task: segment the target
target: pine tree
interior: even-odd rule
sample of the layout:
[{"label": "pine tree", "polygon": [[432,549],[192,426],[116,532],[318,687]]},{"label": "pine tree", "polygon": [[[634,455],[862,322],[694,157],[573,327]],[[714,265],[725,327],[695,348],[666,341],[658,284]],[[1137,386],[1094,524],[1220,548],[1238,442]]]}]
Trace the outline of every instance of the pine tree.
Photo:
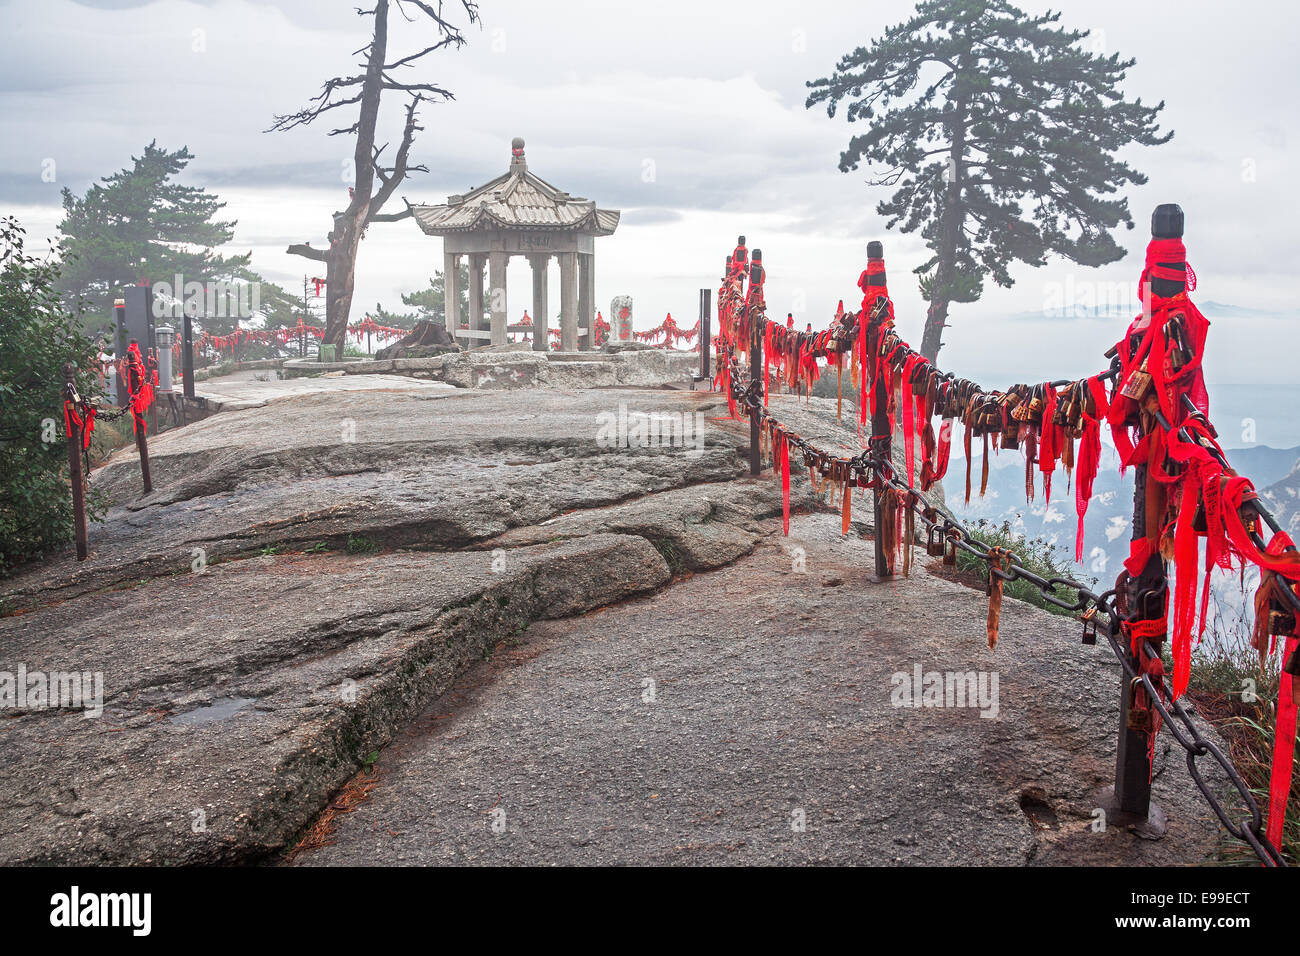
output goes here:
[{"label": "pine tree", "polygon": [[[301,310],[297,299],[249,268],[251,253],[224,257],[215,251],[232,240],[236,222],[216,218],[226,204],[202,187],[182,185],[173,181],[194,157],[185,147],[173,152],[159,147],[155,139],[128,167],[91,186],[81,198],[63,189],[64,220],[60,223],[62,264],[59,288],[66,306],[81,300],[89,322],[102,326],[110,317],[111,302],[121,287],[143,281],[164,282],[173,287],[178,274],[184,282],[224,282],[229,284],[205,301],[205,310],[195,317],[197,329],[217,335],[230,335],[238,325],[246,329],[252,324],[272,328],[294,325]],[[240,350],[241,357],[278,354],[276,349],[254,347]],[[256,301],[256,315],[238,318],[240,305]],[[183,290],[171,289],[178,298]],[[166,308],[167,301],[154,303]]]},{"label": "pine tree", "polygon": [[[415,292],[402,294],[403,305],[416,308],[417,312],[416,321],[424,319],[440,323],[445,322],[445,277],[443,271],[437,271],[428,287]],[[462,262],[458,269],[458,285],[460,308],[459,315],[468,316],[469,302],[468,290],[470,282],[468,264]]]},{"label": "pine tree", "polygon": [[856,170],[863,161],[885,167],[870,184],[899,187],[876,210],[904,232],[920,231],[933,256],[917,270],[930,305],[921,350],[931,361],[937,357],[950,303],[975,301],[982,292],[985,275],[1004,288],[1012,285],[1010,268],[1016,261],[1042,267],[1053,252],[1081,265],[1098,266],[1123,258],[1124,252],[1109,231],[1121,224],[1134,228],[1126,199],[1114,197],[1127,184],[1144,184],[1147,178],[1114,156],[1127,144],[1159,145],[1173,136],[1158,129],[1157,115],[1164,107],[1126,101],[1118,87],[1135,61],[1089,51],[1084,43],[1091,33],[1058,28],[1059,12],[1031,17],[1003,0],[925,0],[907,22],[888,28],[882,38],[843,56],[830,77],[810,81],[807,108],[824,103],[831,118],[843,102],[848,121],[867,121],[871,129],[852,137],[838,164],[842,172]]},{"label": "pine tree", "polygon": [[65,216],[60,225],[62,262],[59,288],[67,303],[83,297],[91,313],[107,317],[115,289],[144,280],[173,282],[177,274],[187,281],[256,280],[247,268],[252,254],[221,256],[214,251],[232,240],[235,223],[215,218],[225,204],[205,189],[173,182],[193,157],[186,147],[170,153],[153,141],[131,166],[105,178],[79,198],[65,187],[62,192]]},{"label": "pine tree", "polygon": [[[410,293],[401,293],[401,302],[414,312],[389,312],[378,302],[370,314],[380,324],[401,328],[411,328],[420,321],[430,321],[441,326],[445,321],[445,277],[443,271],[437,271],[427,287]],[[467,263],[461,263],[459,270],[459,297],[462,317],[468,314],[468,297],[469,271]]]}]

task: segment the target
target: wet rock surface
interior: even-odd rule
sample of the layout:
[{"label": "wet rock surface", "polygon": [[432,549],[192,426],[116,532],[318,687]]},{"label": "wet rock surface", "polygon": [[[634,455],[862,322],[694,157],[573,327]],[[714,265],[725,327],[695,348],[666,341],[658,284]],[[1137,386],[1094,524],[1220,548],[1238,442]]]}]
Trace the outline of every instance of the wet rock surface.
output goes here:
[{"label": "wet rock surface", "polygon": [[[1146,842],[1117,827],[1094,833],[1099,790],[1112,781],[1120,670],[1107,649],[1079,647],[1071,621],[1008,600],[996,654],[987,650],[977,594],[920,570],[891,584],[870,583],[872,542],[840,535],[833,515],[796,517],[788,540],[773,531],[750,557],[661,591],[574,620],[539,623],[476,667],[402,733],[374,767],[370,799],[339,819],[327,846],[295,857],[298,864],[704,864],[1046,865],[1195,863],[1214,857],[1218,827],[1166,737],[1159,748],[1155,794],[1173,821],[1164,841]],[[895,707],[896,674],[911,682],[918,667],[924,672],[998,673],[997,694],[978,707]]]},{"label": "wet rock surface", "polygon": [[[1121,833],[1085,834],[1092,790],[1110,779],[1119,673],[1099,649],[1079,649],[1074,623],[1009,602],[997,657],[983,649],[981,596],[923,573],[889,585],[870,585],[869,500],[854,504],[854,532],[841,540],[838,517],[814,513],[805,472],[793,468],[794,536],[781,539],[779,482],[747,476],[748,425],[728,421],[722,396],[700,392],[557,388],[530,391],[354,390],[289,398],[173,430],[151,442],[155,493],[142,499],[132,449],[118,453],[92,480],[114,506],[90,534],[90,561],[60,555],[4,583],[0,670],[102,672],[103,716],[48,709],[3,711],[0,729],[9,759],[0,768],[0,861],[8,863],[228,863],[277,859],[343,787],[374,764],[380,781],[369,804],[341,821],[332,846],[297,857],[302,862],[1102,862],[1199,861],[1209,854],[1217,829],[1174,759],[1157,783],[1175,827],[1166,841],[1148,846]],[[889,705],[890,674],[924,668],[1000,670],[1002,716],[989,721],[973,710],[900,710]],[[781,417],[811,439],[856,454],[853,422],[835,423],[833,403],[772,396]],[[641,447],[608,424],[645,412],[704,429],[704,439]],[[803,547],[807,573],[792,571],[793,547]],[[493,832],[494,807],[506,810],[506,831]],[[805,832],[790,829],[794,811],[805,812]]]}]

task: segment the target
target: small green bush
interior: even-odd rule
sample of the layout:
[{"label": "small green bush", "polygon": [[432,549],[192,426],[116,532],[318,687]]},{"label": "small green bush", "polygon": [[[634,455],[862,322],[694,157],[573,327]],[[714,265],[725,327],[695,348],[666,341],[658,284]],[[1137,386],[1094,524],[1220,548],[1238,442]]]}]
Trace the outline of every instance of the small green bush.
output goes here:
[{"label": "small green bush", "polygon": [[349,535],[345,546],[346,553],[351,555],[358,554],[375,553],[381,549],[381,545],[374,540],[365,536],[359,536]]},{"label": "small green bush", "polygon": [[[1095,588],[1096,579],[1082,578],[1069,560],[1052,544],[1042,537],[1027,539],[1013,531],[1008,520],[999,525],[981,518],[972,526],[967,526],[971,539],[987,547],[998,547],[1011,551],[1017,556],[1022,567],[1044,579],[1066,578]],[[1050,612],[1067,616],[1076,616],[1076,612],[1065,610],[1044,599],[1042,591],[1033,583],[1020,579],[1004,583],[1003,594],[1027,602]],[[978,574],[987,578],[989,563],[960,549],[957,553],[957,566],[959,571]],[[1058,590],[1056,597],[1072,601],[1077,595],[1071,590]]]},{"label": "small green bush", "polygon": [[[24,231],[15,218],[0,219],[0,576],[11,574],[17,565],[63,546],[73,537],[71,491],[68,482],[68,455],[63,414],[63,365],[71,361],[77,368],[76,383],[81,396],[89,398],[96,387],[96,343],[82,332],[82,307],[70,311],[63,306],[55,289],[58,265],[24,253]],[[87,502],[88,521],[98,516],[99,508],[93,498]]]}]

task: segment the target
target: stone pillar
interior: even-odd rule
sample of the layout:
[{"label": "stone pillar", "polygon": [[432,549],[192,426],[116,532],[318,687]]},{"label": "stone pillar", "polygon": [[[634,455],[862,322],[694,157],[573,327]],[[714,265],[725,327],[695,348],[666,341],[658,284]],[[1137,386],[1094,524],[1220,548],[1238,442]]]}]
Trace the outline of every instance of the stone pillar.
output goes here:
[{"label": "stone pillar", "polygon": [[621,295],[611,299],[609,320],[611,327],[611,342],[630,342],[634,340],[632,315],[633,301],[631,296]]},{"label": "stone pillar", "polygon": [[490,344],[494,346],[504,345],[508,342],[506,326],[508,321],[506,287],[506,277],[509,255],[504,252],[494,252],[489,255],[490,267],[489,298],[491,339]]},{"label": "stone pillar", "polygon": [[[486,260],[486,255],[482,253],[472,253],[468,255],[469,271],[469,309],[468,326],[471,331],[481,330],[482,325],[484,272],[484,264]],[[460,340],[468,348],[476,347],[484,343],[475,337]]]},{"label": "stone pillar", "polygon": [[586,330],[580,334],[580,347],[591,351],[595,347],[594,261],[594,254],[578,253],[578,296],[579,326]]},{"label": "stone pillar", "polygon": [[458,275],[459,255],[451,252],[444,252],[444,303],[445,325],[447,331],[453,341],[458,341],[455,333],[460,321],[459,308],[459,288]]},{"label": "stone pillar", "polygon": [[558,254],[561,279],[561,351],[576,351],[578,344],[578,252],[563,252]]},{"label": "stone pillar", "polygon": [[549,351],[549,325],[548,288],[547,282],[548,276],[549,254],[535,254],[528,257],[533,271],[532,313],[533,327],[533,350],[538,351]]}]

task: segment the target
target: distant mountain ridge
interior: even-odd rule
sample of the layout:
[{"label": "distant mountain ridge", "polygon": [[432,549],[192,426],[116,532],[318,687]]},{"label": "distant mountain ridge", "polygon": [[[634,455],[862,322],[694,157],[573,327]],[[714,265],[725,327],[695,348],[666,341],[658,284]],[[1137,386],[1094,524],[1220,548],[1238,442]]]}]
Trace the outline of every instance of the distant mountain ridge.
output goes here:
[{"label": "distant mountain ridge", "polygon": [[[1037,311],[1028,311],[1006,314],[1004,318],[1014,321],[1055,321],[1063,319],[1130,320],[1140,312],[1141,306],[1135,301],[1118,303],[1110,302],[1093,304],[1087,301],[1075,302],[1057,307],[1046,307]],[[1295,320],[1300,314],[1294,310],[1260,309],[1212,301],[1196,301],[1197,308],[1209,319],[1253,318],[1285,320]]]},{"label": "distant mountain ridge", "polygon": [[[1023,453],[1009,450],[991,453],[988,489],[983,499],[979,495],[981,461],[977,455],[972,462],[972,488],[970,506],[965,506],[965,459],[953,459],[943,483],[947,503],[957,518],[967,523],[984,519],[996,525],[1008,523],[1015,532],[1030,539],[1042,538],[1057,547],[1063,559],[1072,563],[1077,523],[1074,486],[1059,467],[1054,474],[1050,507],[1045,500],[1041,476],[1035,473],[1035,501],[1025,501],[1025,466]],[[1133,493],[1132,471],[1120,478],[1116,451],[1105,444],[1084,523],[1084,561],[1074,566],[1085,579],[1095,578],[1108,585],[1118,573],[1128,553],[1131,532]],[[1294,532],[1300,527],[1300,446],[1283,449],[1261,446],[1233,449],[1229,456],[1235,470],[1251,479],[1283,525]]]}]

